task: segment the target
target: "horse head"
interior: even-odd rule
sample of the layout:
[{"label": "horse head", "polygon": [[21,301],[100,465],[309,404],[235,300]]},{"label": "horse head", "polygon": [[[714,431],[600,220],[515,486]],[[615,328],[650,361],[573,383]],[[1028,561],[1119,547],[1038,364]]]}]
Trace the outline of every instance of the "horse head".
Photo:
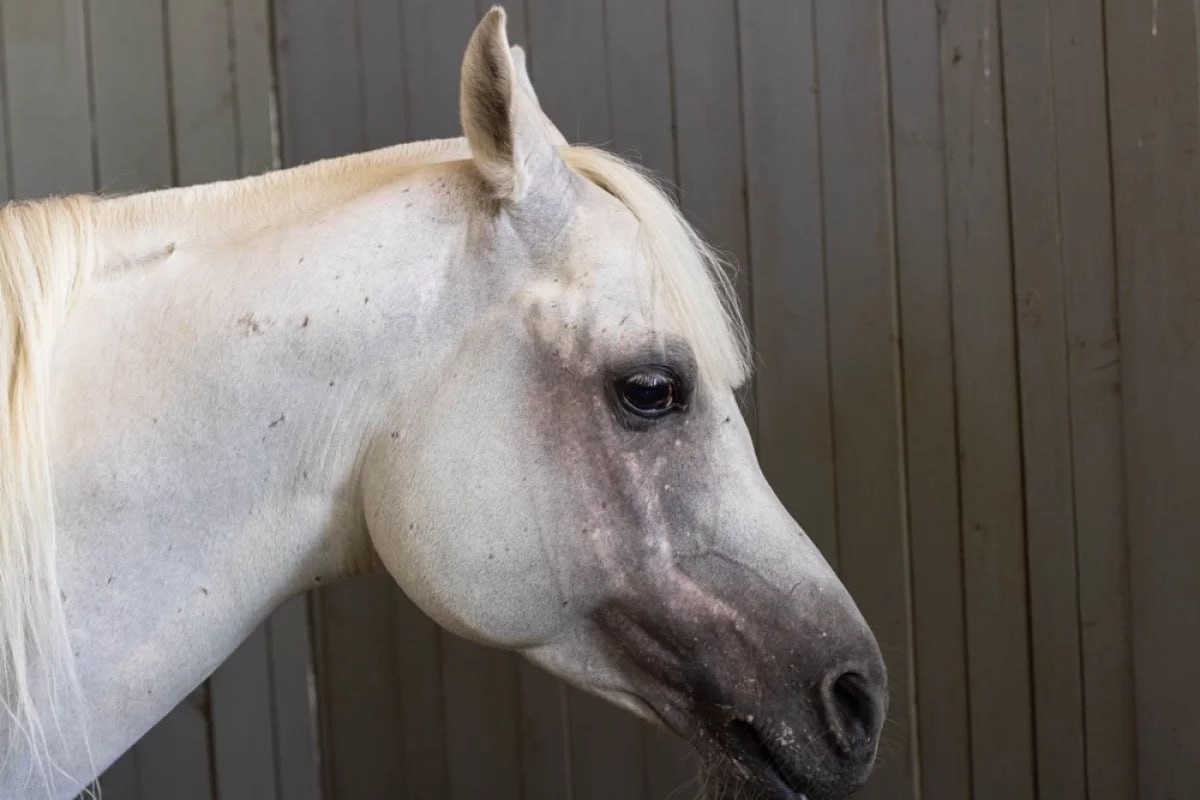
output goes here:
[{"label": "horse head", "polygon": [[539,107],[519,54],[508,47],[502,10],[493,9],[478,26],[464,58],[461,89],[462,122],[471,153],[475,214],[467,257],[484,274],[492,299],[395,414],[366,455],[362,476],[367,523],[372,542],[389,571],[419,606],[448,629],[483,643],[514,649],[552,672],[687,737],[728,782],[776,797],[839,798],[860,787],[871,769],[886,708],[886,671],[875,639],[836,574],[776,497],[761,472],[734,391],[747,379],[745,333],[718,262],[648,176],[601,151],[569,147]]}]

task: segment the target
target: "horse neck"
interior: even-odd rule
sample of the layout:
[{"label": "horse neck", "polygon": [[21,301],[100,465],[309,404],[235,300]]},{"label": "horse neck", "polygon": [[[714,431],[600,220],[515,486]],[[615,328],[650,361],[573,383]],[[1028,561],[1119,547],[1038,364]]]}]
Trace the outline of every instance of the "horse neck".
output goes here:
[{"label": "horse neck", "polygon": [[[269,611],[292,594],[371,567],[376,563],[364,526],[357,472],[362,455],[428,364],[439,359],[480,302],[464,261],[470,226],[454,187],[467,184],[462,166],[446,165],[369,192],[334,209],[320,210],[227,242],[140,233],[139,257],[100,269],[60,333],[55,360],[52,456],[56,476],[61,574],[72,643],[81,664],[93,719],[129,719],[111,740],[114,752],[154,719],[212,670]],[[152,695],[126,696],[125,689],[151,680],[159,683]]]}]

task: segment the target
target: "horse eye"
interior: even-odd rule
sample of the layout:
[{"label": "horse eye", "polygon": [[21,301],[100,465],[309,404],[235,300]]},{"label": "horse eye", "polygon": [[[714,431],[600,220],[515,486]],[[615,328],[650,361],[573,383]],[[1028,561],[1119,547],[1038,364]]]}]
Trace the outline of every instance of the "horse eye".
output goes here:
[{"label": "horse eye", "polygon": [[685,408],[681,382],[674,372],[664,367],[647,367],[628,374],[618,380],[616,389],[622,404],[629,411],[643,418],[654,419]]}]

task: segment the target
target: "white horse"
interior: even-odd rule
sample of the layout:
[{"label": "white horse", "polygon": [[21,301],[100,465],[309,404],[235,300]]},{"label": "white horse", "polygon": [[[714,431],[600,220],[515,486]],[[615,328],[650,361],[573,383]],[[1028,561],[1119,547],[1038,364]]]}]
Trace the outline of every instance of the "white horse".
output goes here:
[{"label": "white horse", "polygon": [[690,739],[727,784],[776,798],[842,798],[863,783],[872,765],[886,702],[884,667],[876,642],[843,586],[763,480],[733,392],[746,376],[745,334],[718,263],[649,178],[612,155],[567,144],[542,113],[496,8],[479,24],[464,58],[461,103],[465,139],[411,144],[240,181],[117,198],[72,197],[7,207],[0,214],[0,657],[0,797],[72,796],[194,688],[281,602],[320,583],[382,567],[440,625],[476,641],[517,650],[542,667]]}]

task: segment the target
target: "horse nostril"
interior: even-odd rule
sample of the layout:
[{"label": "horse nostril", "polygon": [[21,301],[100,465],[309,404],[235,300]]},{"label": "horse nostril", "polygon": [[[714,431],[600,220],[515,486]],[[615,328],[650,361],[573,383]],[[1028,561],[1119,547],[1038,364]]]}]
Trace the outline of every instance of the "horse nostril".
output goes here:
[{"label": "horse nostril", "polygon": [[826,710],[827,721],[836,741],[846,755],[860,755],[870,750],[873,745],[882,705],[878,692],[862,674],[852,671],[833,675],[833,680],[826,682],[822,700]]}]

